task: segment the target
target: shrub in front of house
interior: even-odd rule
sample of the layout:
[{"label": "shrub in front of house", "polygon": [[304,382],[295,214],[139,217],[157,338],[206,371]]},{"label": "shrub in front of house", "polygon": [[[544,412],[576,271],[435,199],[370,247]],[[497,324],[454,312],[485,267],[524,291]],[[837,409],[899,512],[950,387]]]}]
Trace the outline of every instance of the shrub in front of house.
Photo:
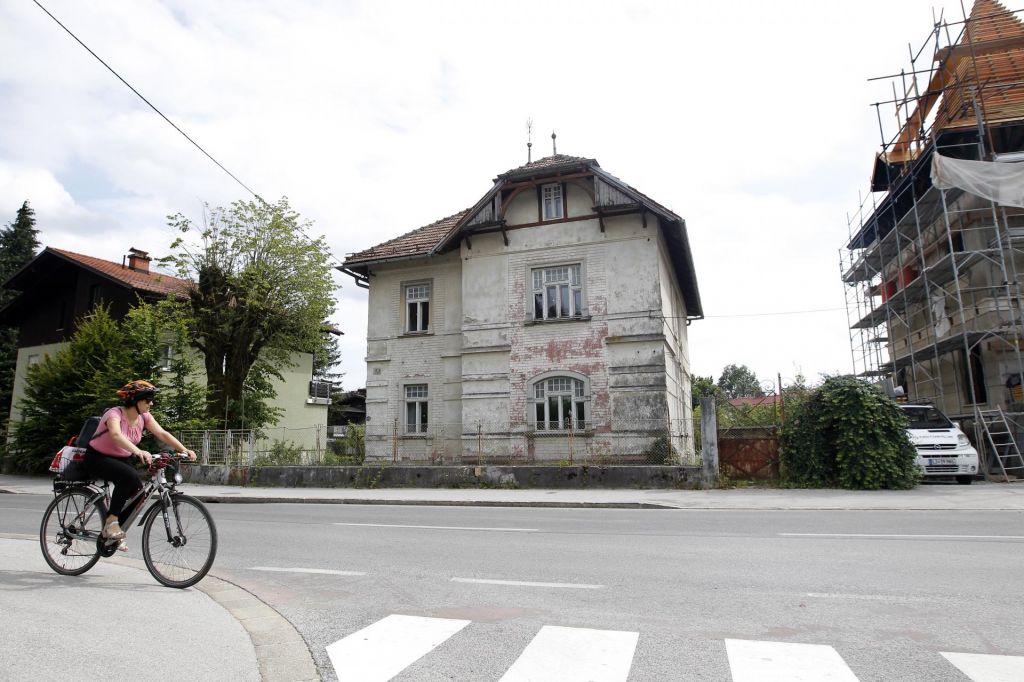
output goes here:
[{"label": "shrub in front of house", "polygon": [[867,382],[852,376],[828,377],[783,425],[780,440],[780,461],[783,480],[791,484],[804,487],[836,487],[850,489],[908,489],[917,485],[919,472],[914,462],[915,452],[906,431],[907,421],[898,405],[877,388]]}]

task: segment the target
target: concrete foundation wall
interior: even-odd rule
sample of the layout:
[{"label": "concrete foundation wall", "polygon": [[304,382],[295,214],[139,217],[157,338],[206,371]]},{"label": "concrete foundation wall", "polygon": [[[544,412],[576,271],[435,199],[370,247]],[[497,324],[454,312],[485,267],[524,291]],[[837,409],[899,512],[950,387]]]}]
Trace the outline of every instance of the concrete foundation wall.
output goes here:
[{"label": "concrete foundation wall", "polygon": [[220,485],[247,485],[269,487],[399,488],[405,487],[428,488],[542,488],[565,489],[610,488],[696,489],[701,487],[701,468],[693,466],[471,466],[394,467],[369,465],[359,467],[297,467],[281,466],[257,468],[240,468],[193,465],[183,471],[187,482]]}]

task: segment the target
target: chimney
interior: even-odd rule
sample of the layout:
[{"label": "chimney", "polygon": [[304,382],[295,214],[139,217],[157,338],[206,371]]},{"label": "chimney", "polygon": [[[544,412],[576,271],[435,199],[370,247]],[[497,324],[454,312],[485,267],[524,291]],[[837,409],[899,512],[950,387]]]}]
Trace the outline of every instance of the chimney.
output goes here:
[{"label": "chimney", "polygon": [[148,255],[148,252],[139,250],[133,247],[129,249],[128,260],[128,268],[141,272],[149,272],[149,266],[151,259]]}]

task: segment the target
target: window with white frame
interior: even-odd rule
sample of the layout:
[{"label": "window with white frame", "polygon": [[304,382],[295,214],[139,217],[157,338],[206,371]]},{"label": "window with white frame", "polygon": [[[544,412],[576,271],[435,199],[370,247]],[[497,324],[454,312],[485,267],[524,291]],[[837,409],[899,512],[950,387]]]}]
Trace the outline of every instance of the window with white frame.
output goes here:
[{"label": "window with white frame", "polygon": [[553,184],[546,184],[542,186],[543,220],[552,220],[564,218],[562,185],[558,183]]},{"label": "window with white frame", "polygon": [[580,264],[539,268],[532,270],[532,287],[534,302],[534,319],[539,320],[579,317],[583,316],[583,291]]},{"label": "window with white frame", "polygon": [[428,426],[428,388],[426,384],[411,384],[405,386],[405,434],[412,434],[426,433]]},{"label": "window with white frame", "polygon": [[404,291],[406,314],[406,333],[424,332],[428,331],[430,322],[430,283],[418,283],[406,285]]},{"label": "window with white frame", "polygon": [[537,381],[533,387],[534,418],[536,430],[553,431],[563,431],[571,429],[585,429],[587,405],[586,385],[583,380],[565,376],[554,376]]}]

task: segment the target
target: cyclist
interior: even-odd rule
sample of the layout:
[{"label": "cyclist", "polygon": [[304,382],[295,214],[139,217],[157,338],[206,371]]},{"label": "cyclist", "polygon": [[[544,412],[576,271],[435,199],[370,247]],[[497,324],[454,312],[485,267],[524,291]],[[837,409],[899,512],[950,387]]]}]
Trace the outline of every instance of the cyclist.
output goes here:
[{"label": "cyclist", "polygon": [[111,482],[114,486],[108,515],[104,521],[102,535],[105,539],[121,541],[118,550],[127,551],[127,546],[123,541],[125,534],[120,525],[133,510],[125,508],[125,502],[143,488],[141,477],[130,461],[134,455],[148,466],[153,458],[150,452],[138,448],[144,429],[161,441],[188,455],[191,460],[197,459],[195,453],[187,449],[175,438],[161,427],[150,412],[158,389],[146,380],[133,380],[117,391],[122,405],[106,410],[96,429],[96,434],[87,446],[84,462],[88,474]]}]

